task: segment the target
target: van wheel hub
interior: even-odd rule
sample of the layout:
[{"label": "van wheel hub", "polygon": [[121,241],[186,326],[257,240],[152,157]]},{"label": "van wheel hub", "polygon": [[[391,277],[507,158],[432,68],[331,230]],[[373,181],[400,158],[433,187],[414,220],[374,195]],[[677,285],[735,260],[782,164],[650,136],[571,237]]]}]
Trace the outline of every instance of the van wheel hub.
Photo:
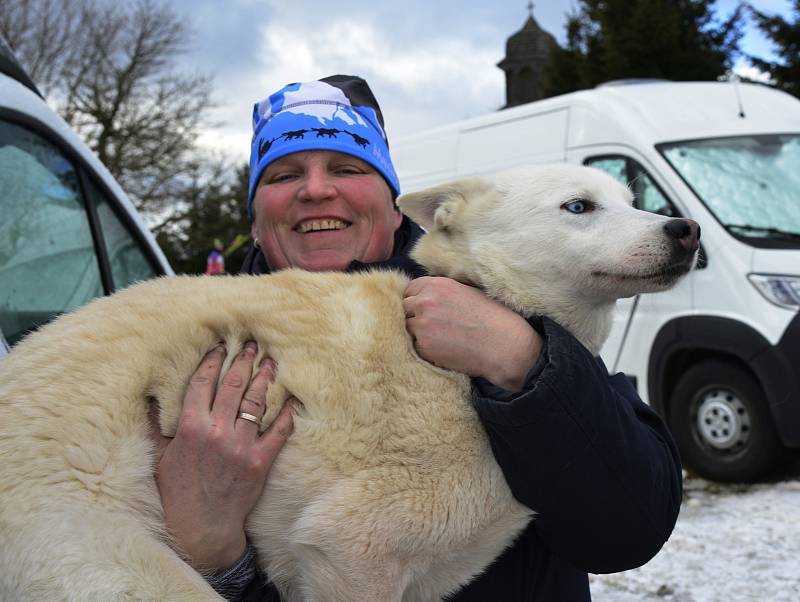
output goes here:
[{"label": "van wheel hub", "polygon": [[724,389],[716,389],[707,393],[701,398],[698,408],[696,423],[700,437],[707,444],[717,449],[728,450],[744,447],[750,438],[750,418],[744,405],[734,392]]}]

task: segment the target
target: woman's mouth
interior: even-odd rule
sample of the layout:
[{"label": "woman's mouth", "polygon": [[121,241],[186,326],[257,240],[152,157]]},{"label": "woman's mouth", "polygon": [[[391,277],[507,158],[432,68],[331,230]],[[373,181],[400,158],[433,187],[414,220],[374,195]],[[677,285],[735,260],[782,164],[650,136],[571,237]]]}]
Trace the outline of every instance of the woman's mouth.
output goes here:
[{"label": "woman's mouth", "polygon": [[336,230],[342,230],[348,228],[350,224],[342,220],[336,219],[313,219],[309,220],[306,220],[297,225],[295,229],[298,233],[303,233]]}]

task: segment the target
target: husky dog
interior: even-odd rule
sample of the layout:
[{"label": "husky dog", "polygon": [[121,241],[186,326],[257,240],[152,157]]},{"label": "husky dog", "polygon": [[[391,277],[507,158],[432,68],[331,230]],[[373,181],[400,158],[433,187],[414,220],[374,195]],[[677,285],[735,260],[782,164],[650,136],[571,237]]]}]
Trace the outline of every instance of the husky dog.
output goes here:
[{"label": "husky dog", "polygon": [[[249,338],[278,363],[276,382],[269,389],[264,428],[290,393],[304,402],[293,434],[274,465],[261,498],[245,525],[261,564],[287,600],[436,601],[471,580],[508,546],[534,515],[512,497],[471,403],[468,377],[435,367],[418,357],[405,327],[402,297],[409,278],[395,272],[311,273],[290,269],[272,275],[223,278],[173,277],[142,283],[62,317],[24,340],[0,365],[0,600],[220,600],[219,596],[169,546],[154,476],[154,449],[148,434],[148,408],[157,402],[162,434],[174,436],[186,383],[205,353],[223,339],[232,357]],[[400,197],[399,208],[427,230],[412,255],[431,272],[474,285],[526,317],[546,314],[567,328],[595,354],[609,333],[615,299],[668,288],[694,266],[700,229],[691,220],[667,218],[632,209],[630,191],[606,174],[586,167],[551,165],[462,180]]]}]

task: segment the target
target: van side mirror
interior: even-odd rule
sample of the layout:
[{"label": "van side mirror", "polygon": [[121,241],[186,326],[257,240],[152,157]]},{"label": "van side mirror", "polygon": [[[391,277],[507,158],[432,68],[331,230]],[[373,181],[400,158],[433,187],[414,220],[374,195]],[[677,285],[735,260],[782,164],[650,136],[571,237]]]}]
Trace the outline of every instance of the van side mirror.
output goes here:
[{"label": "van side mirror", "polygon": [[707,267],[708,263],[708,258],[704,247],[702,243],[701,243],[699,248],[697,261],[695,269],[703,269]]}]

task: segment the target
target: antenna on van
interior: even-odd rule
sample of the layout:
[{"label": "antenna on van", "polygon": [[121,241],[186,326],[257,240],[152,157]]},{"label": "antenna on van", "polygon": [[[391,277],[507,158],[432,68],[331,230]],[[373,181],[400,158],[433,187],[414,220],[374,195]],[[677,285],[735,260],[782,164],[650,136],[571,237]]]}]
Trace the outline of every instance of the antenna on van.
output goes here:
[{"label": "antenna on van", "polygon": [[738,107],[739,111],[739,118],[746,118],[741,97],[740,90],[740,78],[737,74],[733,73],[731,80],[733,84]]}]

